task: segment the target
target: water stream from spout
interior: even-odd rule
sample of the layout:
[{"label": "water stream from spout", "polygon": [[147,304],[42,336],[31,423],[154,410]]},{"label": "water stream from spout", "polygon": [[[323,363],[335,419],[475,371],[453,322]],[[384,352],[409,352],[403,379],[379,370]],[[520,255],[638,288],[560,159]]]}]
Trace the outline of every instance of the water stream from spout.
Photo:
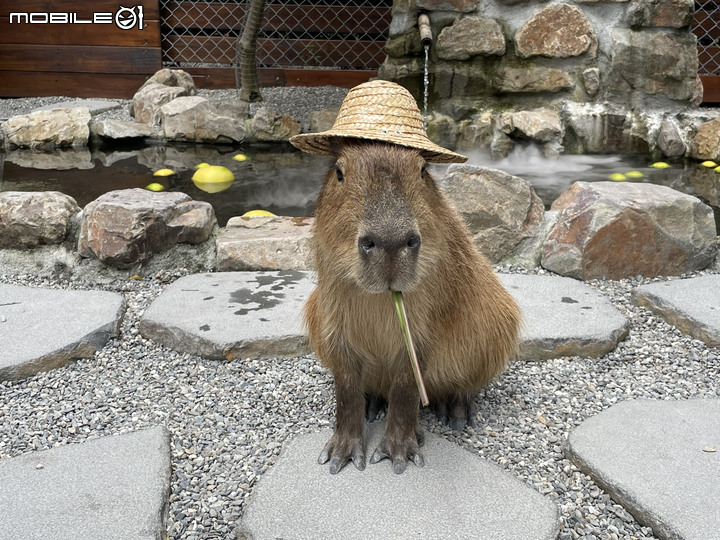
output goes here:
[{"label": "water stream from spout", "polygon": [[425,55],[424,72],[424,107],[423,126],[427,131],[428,102],[429,88],[429,75],[428,71],[429,57],[429,45],[425,45],[424,48]]}]

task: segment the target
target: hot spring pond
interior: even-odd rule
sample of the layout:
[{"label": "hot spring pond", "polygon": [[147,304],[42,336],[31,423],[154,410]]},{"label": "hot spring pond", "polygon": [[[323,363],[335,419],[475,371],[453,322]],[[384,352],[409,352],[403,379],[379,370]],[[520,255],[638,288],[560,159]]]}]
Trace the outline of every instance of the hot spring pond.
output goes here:
[{"label": "hot spring pond", "polygon": [[[74,197],[81,207],[110,190],[149,186],[159,182],[166,190],[184,192],[194,199],[212,203],[221,227],[230,218],[254,209],[264,209],[279,215],[298,216],[312,215],[316,196],[325,173],[331,164],[330,158],[304,154],[287,145],[272,144],[235,147],[181,145],[135,148],[41,152],[23,149],[0,154],[0,191],[59,191]],[[716,222],[720,222],[720,173],[694,162],[672,161],[670,168],[660,169],[649,167],[655,160],[648,156],[588,155],[562,155],[556,160],[545,159],[534,147],[516,148],[508,158],[494,161],[484,153],[470,153],[468,164],[496,168],[530,181],[546,208],[575,181],[601,181],[613,178],[622,181],[647,182],[668,186],[681,192],[697,196],[712,207],[716,216]],[[233,172],[235,179],[229,186],[195,184],[191,179],[199,163],[225,166]],[[158,169],[172,169],[176,174],[163,177],[152,176]],[[433,165],[431,171],[437,176],[442,175],[447,166]],[[249,159],[239,162],[232,158],[243,153]]]}]

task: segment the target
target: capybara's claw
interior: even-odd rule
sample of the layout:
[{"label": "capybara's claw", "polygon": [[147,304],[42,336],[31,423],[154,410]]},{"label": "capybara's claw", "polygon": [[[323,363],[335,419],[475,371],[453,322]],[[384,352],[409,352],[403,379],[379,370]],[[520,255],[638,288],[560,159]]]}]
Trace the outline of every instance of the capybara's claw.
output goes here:
[{"label": "capybara's claw", "polygon": [[318,458],[318,464],[323,465],[330,461],[329,470],[331,474],[337,474],[350,460],[359,471],[365,470],[366,463],[362,440],[350,440],[338,442],[338,438],[334,435],[323,449]]},{"label": "capybara's claw", "polygon": [[397,474],[403,473],[407,466],[408,460],[412,461],[416,466],[420,467],[424,466],[424,459],[419,450],[418,439],[417,435],[419,430],[416,430],[416,440],[410,439],[406,441],[393,444],[389,443],[386,436],[383,438],[370,459],[370,464],[375,464],[384,459],[391,459],[393,471]]}]

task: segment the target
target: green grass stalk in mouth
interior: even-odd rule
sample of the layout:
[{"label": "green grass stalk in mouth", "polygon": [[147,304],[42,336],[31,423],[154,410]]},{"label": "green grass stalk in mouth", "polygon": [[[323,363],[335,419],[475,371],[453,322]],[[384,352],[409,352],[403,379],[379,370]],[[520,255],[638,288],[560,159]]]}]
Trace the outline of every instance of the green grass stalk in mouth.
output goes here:
[{"label": "green grass stalk in mouth", "polygon": [[422,405],[425,406],[429,405],[429,401],[423,380],[422,375],[410,332],[408,320],[401,291],[392,291],[392,296],[408,353],[410,357],[412,367],[419,393]]}]

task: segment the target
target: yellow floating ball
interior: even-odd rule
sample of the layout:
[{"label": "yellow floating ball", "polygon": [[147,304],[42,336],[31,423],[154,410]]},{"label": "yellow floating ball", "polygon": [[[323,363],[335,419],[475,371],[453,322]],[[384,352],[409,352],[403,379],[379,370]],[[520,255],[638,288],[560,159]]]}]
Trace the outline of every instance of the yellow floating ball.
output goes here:
[{"label": "yellow floating ball", "polygon": [[714,171],[720,173],[720,166],[719,166],[715,168],[714,167]]},{"label": "yellow floating ball", "polygon": [[175,174],[175,171],[165,168],[166,169],[161,169],[153,173],[154,176],[170,176]]},{"label": "yellow floating ball", "polygon": [[195,166],[195,169],[198,169],[209,166],[209,164],[204,162],[202,162]]},{"label": "yellow floating ball", "polygon": [[669,168],[672,166],[665,162],[657,162],[652,164],[649,166],[655,168],[660,169],[664,169]]},{"label": "yellow floating ball", "polygon": [[701,165],[708,168],[714,168],[718,167],[718,164],[713,161],[709,160],[702,162]]},{"label": "yellow floating ball", "polygon": [[266,210],[251,210],[242,215],[241,217],[246,217],[250,218],[255,217],[273,217],[276,215]]},{"label": "yellow floating ball", "polygon": [[614,173],[608,176],[608,178],[613,181],[624,181],[627,179],[625,175],[620,173]]},{"label": "yellow floating ball", "polygon": [[246,155],[241,153],[236,155],[231,159],[241,162],[246,161],[250,158]]},{"label": "yellow floating ball", "polygon": [[644,178],[645,176],[642,172],[638,171],[629,171],[625,173],[625,177],[636,179],[640,178]]},{"label": "yellow floating ball", "polygon": [[163,185],[158,183],[151,183],[146,186],[145,189],[155,192],[158,192],[163,191],[167,188]]},{"label": "yellow floating ball", "polygon": [[208,193],[217,193],[230,187],[235,179],[233,173],[227,168],[223,166],[208,165],[200,168],[192,175],[192,180],[196,187]]}]

